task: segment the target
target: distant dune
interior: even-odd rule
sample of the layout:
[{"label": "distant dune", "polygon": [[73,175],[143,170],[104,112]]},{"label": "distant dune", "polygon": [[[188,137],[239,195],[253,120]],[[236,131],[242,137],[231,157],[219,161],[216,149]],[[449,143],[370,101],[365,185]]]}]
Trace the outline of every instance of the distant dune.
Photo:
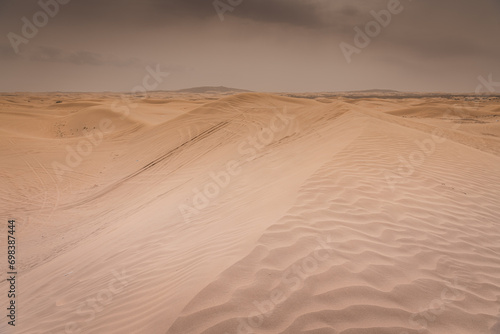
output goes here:
[{"label": "distant dune", "polygon": [[241,89],[231,88],[226,87],[222,86],[203,86],[201,87],[196,87],[184,89],[176,90],[175,92],[185,93],[210,94],[232,93],[245,92],[249,92],[251,91]]},{"label": "distant dune", "polygon": [[351,91],[348,92],[350,93],[400,93],[400,92],[396,90],[382,89],[369,89],[369,90]]},{"label": "distant dune", "polygon": [[[130,96],[124,105],[121,94],[0,94],[0,197],[3,221],[16,218],[19,244],[19,318],[15,334],[84,333],[216,334],[258,333],[321,334],[457,334],[488,333],[499,328],[500,314],[500,99],[487,97],[431,96],[372,90],[350,96],[330,94],[276,94],[254,93],[223,87],[201,87],[173,92],[153,92],[143,99]],[[13,333],[6,321],[1,321],[0,333]],[[0,292],[9,291],[6,280],[0,281]],[[400,97],[372,97],[378,93]]]}]

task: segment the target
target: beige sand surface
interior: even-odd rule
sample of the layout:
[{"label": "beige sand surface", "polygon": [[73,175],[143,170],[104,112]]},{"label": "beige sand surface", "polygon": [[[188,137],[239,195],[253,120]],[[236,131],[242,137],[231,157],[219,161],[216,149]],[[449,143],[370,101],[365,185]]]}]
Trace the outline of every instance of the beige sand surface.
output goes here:
[{"label": "beige sand surface", "polygon": [[[120,94],[4,94],[0,95],[0,196],[1,206],[0,253],[5,259],[7,219],[16,219],[18,247],[18,311],[15,329],[0,321],[0,333],[32,334],[65,333],[229,334],[238,333],[447,334],[500,333],[500,98],[481,97],[472,101],[457,97],[357,98],[325,95],[296,97],[256,93],[226,95],[156,92],[144,99],[125,101]],[[0,285],[3,309],[8,284],[3,279]]]}]

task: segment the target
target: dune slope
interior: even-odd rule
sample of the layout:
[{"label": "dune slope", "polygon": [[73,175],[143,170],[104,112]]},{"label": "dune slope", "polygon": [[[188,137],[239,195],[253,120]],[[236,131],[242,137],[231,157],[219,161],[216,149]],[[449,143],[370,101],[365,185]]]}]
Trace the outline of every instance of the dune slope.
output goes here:
[{"label": "dune slope", "polygon": [[[203,94],[157,94],[139,102],[124,116],[111,107],[119,96],[84,94],[64,97],[48,95],[2,97],[0,119],[7,121],[1,126],[0,198],[3,202],[2,219],[17,219],[19,246],[19,317],[15,332],[0,322],[1,333],[231,333],[446,333],[493,333],[500,320],[500,201],[500,150],[499,101],[486,101],[466,114],[446,112],[451,101],[427,99],[335,99],[318,101],[257,93],[245,93],[208,99]],[[8,288],[5,281],[0,282],[0,292]],[[6,238],[1,237],[0,246],[3,252]]]}]

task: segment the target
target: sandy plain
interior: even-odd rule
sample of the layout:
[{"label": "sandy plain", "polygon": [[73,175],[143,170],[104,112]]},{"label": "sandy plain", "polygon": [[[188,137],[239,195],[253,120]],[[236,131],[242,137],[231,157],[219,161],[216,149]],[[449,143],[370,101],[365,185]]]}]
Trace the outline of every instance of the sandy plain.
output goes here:
[{"label": "sandy plain", "polygon": [[[3,259],[7,248],[7,219],[16,219],[18,288],[16,328],[0,322],[0,333],[114,333],[189,334],[283,333],[402,334],[429,333],[449,334],[500,333],[500,98],[493,96],[470,97],[455,95],[346,94],[182,93],[153,92],[146,99],[111,93],[24,93],[0,95],[0,198],[2,205],[0,247]],[[6,301],[7,281],[0,282],[1,300]]]}]

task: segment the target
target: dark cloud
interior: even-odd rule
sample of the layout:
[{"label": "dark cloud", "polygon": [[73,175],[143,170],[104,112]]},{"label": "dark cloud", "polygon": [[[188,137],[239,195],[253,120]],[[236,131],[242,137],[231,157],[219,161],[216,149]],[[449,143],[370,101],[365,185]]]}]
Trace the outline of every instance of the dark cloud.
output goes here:
[{"label": "dark cloud", "polygon": [[[110,24],[121,22],[148,24],[155,24],[162,23],[166,25],[183,20],[202,20],[218,18],[217,11],[212,0],[110,0],[106,1],[98,0],[88,0],[84,1],[72,1],[68,4],[59,6],[66,21],[78,22],[92,20],[98,21],[103,20],[109,20]],[[334,25],[336,20],[363,14],[357,6],[346,0],[337,1],[335,6],[329,0],[242,0],[240,4],[232,6],[227,0],[219,0],[234,8],[224,14],[227,18],[240,18],[258,22],[285,24],[315,28]],[[9,2],[8,10],[17,14],[31,17],[39,8],[36,1],[29,0],[15,3]],[[375,0],[371,4],[381,1]]]},{"label": "dark cloud", "polygon": [[234,11],[234,16],[259,22],[280,23],[309,27],[319,27],[324,25],[325,23],[320,15],[322,9],[325,9],[326,4],[322,2],[309,2],[297,0],[256,0],[252,1],[243,1],[241,5]]},{"label": "dark cloud", "polygon": [[[89,86],[99,84],[107,72],[106,90],[115,82],[118,89],[127,80],[137,80],[146,65],[160,63],[179,67],[172,89],[200,85],[233,85],[256,90],[263,84],[262,89],[285,90],[295,87],[299,90],[366,89],[378,85],[398,89],[397,84],[406,80],[406,89],[437,87],[435,76],[443,83],[448,76],[450,87],[470,87],[456,78],[475,78],[477,72],[494,72],[499,67],[500,0],[400,0],[404,9],[358,54],[353,54],[353,62],[348,66],[339,45],[343,42],[354,44],[355,27],[363,28],[372,18],[371,11],[387,10],[388,0],[243,0],[231,10],[224,13],[224,21],[220,21],[213,0],[75,0],[60,6],[58,14],[28,43],[20,46],[21,54],[15,55],[6,36],[9,31],[21,35],[22,17],[32,18],[39,9],[38,0],[0,0],[0,30],[4,37],[0,50],[0,58],[4,83],[0,88],[9,87],[9,78],[5,73],[13,73],[20,85],[23,80],[35,80],[33,75],[26,79],[18,74],[27,66],[41,83],[50,67],[50,75],[71,86],[67,69],[73,70],[72,77],[85,76]],[[426,78],[419,69],[432,63]],[[295,72],[300,72],[301,80],[296,80]],[[80,79],[78,88],[84,86],[85,82]],[[461,68],[449,68],[459,63]],[[229,0],[219,0],[230,5]],[[411,80],[412,75],[420,80]]]},{"label": "dark cloud", "polygon": [[15,54],[10,45],[2,44],[4,45],[0,45],[0,59],[6,60],[11,59],[21,59],[39,62],[46,62],[67,63],[77,65],[106,66],[144,66],[144,62],[136,58],[121,59],[113,56],[86,51],[66,51],[55,47],[39,46],[32,46],[22,51],[19,56]]},{"label": "dark cloud", "polygon": [[[226,16],[232,16],[247,19],[258,22],[283,23],[295,25],[312,26],[317,26],[322,24],[320,16],[321,10],[326,8],[328,2],[324,0],[316,1],[290,0],[242,0],[240,4],[232,6],[227,0],[221,0],[221,2],[226,4],[234,9],[226,12]],[[218,17],[216,9],[213,0],[147,0],[141,2],[147,9],[148,17],[154,17],[157,19],[171,20],[188,19],[205,19]],[[106,2],[105,6],[109,9],[116,8],[126,11],[123,1],[112,0]],[[126,16],[136,15],[137,18],[146,12],[141,11],[131,11]],[[103,1],[90,1],[95,8],[99,8],[103,6]],[[136,2],[128,0],[124,2],[133,10]],[[86,1],[84,6],[89,7],[89,1]]]},{"label": "dark cloud", "polygon": [[39,47],[26,54],[28,58],[33,61],[41,61],[52,62],[69,63],[77,65],[84,65],[101,66],[105,65],[120,66],[135,65],[138,61],[133,59],[124,61],[122,60],[113,59],[97,53],[86,51],[66,52],[60,49],[51,47]]}]

